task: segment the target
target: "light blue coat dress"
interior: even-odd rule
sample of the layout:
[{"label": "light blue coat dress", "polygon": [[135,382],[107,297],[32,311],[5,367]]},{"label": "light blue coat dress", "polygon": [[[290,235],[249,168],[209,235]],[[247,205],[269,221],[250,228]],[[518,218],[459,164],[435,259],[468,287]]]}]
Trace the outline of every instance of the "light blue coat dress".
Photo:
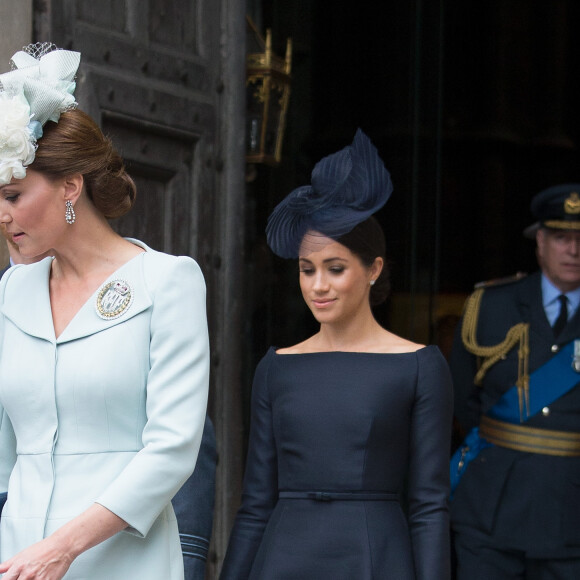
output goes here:
[{"label": "light blue coat dress", "polygon": [[107,293],[100,297],[101,315],[97,310],[98,291],[88,300],[57,339],[53,330],[48,284],[51,257],[31,266],[12,267],[0,281],[0,491],[8,490],[8,499],[2,514],[0,529],[0,557],[2,561],[47,536],[97,501],[127,522],[130,527],[76,558],[65,578],[69,580],[183,579],[183,562],[176,520],[170,500],[194,469],[206,413],[209,372],[209,352],[205,305],[205,285],[200,269],[191,258],[170,256],[150,249],[140,242],[132,241],[146,249],[110,276],[107,281],[118,281],[123,296]]}]

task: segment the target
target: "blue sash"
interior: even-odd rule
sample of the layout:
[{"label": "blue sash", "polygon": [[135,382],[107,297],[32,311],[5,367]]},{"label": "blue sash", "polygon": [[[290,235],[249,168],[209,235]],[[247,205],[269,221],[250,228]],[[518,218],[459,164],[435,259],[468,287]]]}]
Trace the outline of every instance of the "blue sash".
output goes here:
[{"label": "blue sash", "polygon": [[[535,370],[529,377],[529,401],[528,418],[538,413],[543,408],[567,393],[580,382],[580,374],[573,369],[572,362],[574,355],[574,341],[571,341],[546,363]],[[468,434],[461,445],[452,456],[450,464],[451,499],[457,486],[469,463],[476,458],[480,451],[492,445],[479,435],[479,427],[474,427]],[[506,392],[486,414],[492,418],[519,425],[520,421],[518,390],[515,384]]]},{"label": "blue sash", "polygon": [[[574,386],[580,382],[580,374],[573,369],[572,364],[574,353],[574,340],[560,350],[558,354],[534,371],[529,377],[529,401],[528,418],[540,412],[544,406],[545,407],[571,390]],[[515,424],[520,424],[517,386],[514,386],[507,391],[486,414],[493,418]]]}]

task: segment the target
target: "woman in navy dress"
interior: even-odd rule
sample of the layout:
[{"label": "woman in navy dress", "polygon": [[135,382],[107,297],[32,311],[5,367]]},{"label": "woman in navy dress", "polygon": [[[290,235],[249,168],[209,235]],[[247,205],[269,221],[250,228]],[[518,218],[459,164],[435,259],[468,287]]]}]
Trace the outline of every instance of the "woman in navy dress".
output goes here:
[{"label": "woman in navy dress", "polygon": [[300,284],[304,300],[321,326],[318,333],[291,348],[270,349],[257,367],[252,394],[252,417],[242,505],[236,518],[221,576],[222,580],[415,580],[447,580],[450,576],[448,518],[448,459],[452,409],[451,382],[446,362],[437,347],[415,344],[380,327],[370,307],[386,299],[389,280],[385,266],[383,232],[372,214],[385,204],[392,190],[390,176],[368,138],[359,130],[351,146],[318,162],[312,174],[312,185],[296,189],[274,211],[267,224],[268,243],[275,253],[286,258],[299,257]]}]

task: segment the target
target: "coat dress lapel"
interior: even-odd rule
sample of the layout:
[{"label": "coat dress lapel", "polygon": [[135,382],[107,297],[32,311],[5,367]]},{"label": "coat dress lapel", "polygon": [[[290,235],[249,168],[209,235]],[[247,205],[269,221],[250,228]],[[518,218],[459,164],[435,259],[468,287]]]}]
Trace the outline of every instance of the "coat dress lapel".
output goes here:
[{"label": "coat dress lapel", "polygon": [[[55,340],[50,304],[49,287],[48,283],[52,258],[46,258],[38,263],[26,266],[18,265],[11,267],[2,278],[2,283],[5,287],[5,293],[0,309],[3,315],[21,330],[29,335],[52,342]],[[21,304],[26,304],[26,308],[22,308]]]},{"label": "coat dress lapel", "polygon": [[[12,323],[25,333],[35,337],[60,344],[85,337],[107,329],[132,318],[152,305],[152,300],[147,290],[143,268],[143,264],[149,250],[144,244],[138,243],[147,250],[134,257],[109,276],[80,309],[57,339],[55,337],[50,305],[49,287],[48,283],[52,258],[46,258],[39,263],[27,266],[11,268],[3,280],[6,285],[6,292],[1,311]],[[97,298],[104,285],[117,280],[126,282],[132,295],[131,303],[117,318],[103,319],[97,312]],[[28,307],[24,309],[16,307],[23,303],[23,296]],[[10,299],[17,296],[20,300]]]}]

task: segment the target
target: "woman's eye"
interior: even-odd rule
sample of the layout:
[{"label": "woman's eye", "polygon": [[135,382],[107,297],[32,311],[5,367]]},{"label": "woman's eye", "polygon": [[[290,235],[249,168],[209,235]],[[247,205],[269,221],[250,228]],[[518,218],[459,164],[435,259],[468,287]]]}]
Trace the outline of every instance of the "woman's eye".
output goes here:
[{"label": "woman's eye", "polygon": [[345,271],[343,267],[331,267],[330,270],[333,274],[340,274]]},{"label": "woman's eye", "polygon": [[301,268],[300,271],[300,273],[307,275],[312,275],[314,271],[313,269],[305,268]]},{"label": "woman's eye", "polygon": [[19,195],[20,194],[6,194],[4,197],[5,201],[7,201],[11,203],[15,202],[18,199]]}]

